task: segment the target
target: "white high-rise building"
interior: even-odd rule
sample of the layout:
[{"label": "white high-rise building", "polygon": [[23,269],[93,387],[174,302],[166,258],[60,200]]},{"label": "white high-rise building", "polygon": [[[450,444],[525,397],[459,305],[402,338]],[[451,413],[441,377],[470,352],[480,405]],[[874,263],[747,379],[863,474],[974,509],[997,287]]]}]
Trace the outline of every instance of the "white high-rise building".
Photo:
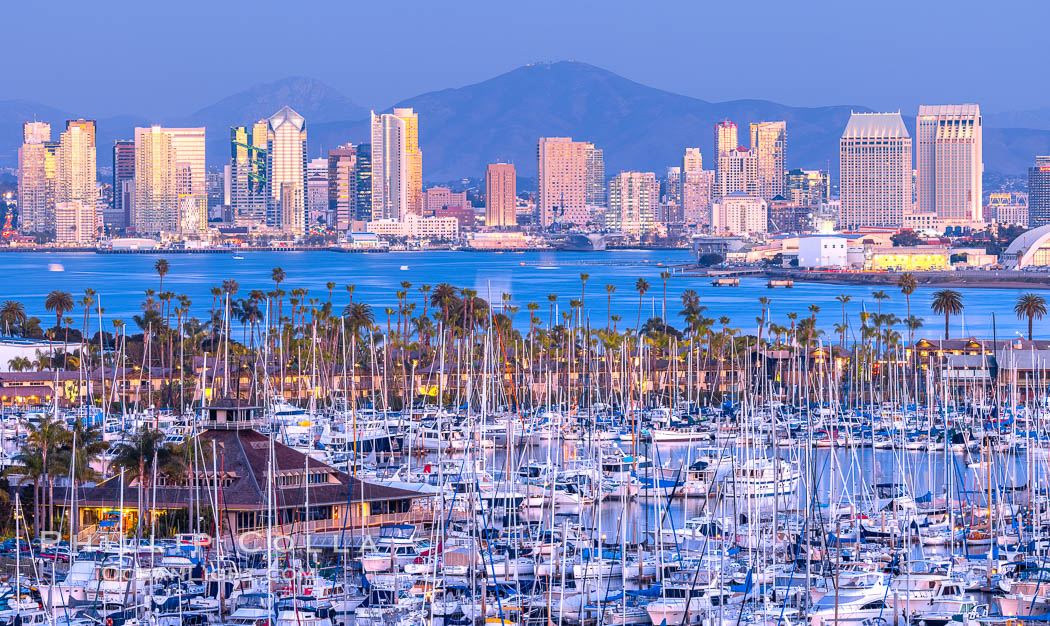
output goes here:
[{"label": "white high-rise building", "polygon": [[840,139],[840,197],[841,205],[838,222],[841,227],[848,228],[867,226],[900,226],[905,213],[912,206],[912,140],[899,112],[893,113],[853,113]]},{"label": "white high-rise building", "polygon": [[[96,202],[97,192],[96,177],[96,126],[93,120],[78,119],[67,121],[66,129],[61,135],[56,155],[57,169],[55,187],[55,203],[77,204],[76,210],[80,218],[78,222],[78,238],[88,237],[93,239],[97,224]],[[56,207],[56,239],[60,238]]]},{"label": "white high-rise building", "polygon": [[147,128],[135,128],[135,184],[133,222],[136,231],[143,234],[173,233],[177,231],[179,208],[177,188],[176,158],[171,135],[158,125]]},{"label": "white high-rise building", "polygon": [[53,226],[53,198],[49,192],[49,186],[53,186],[54,180],[48,181],[47,162],[47,145],[51,140],[50,124],[43,122],[28,122],[23,125],[24,141],[18,152],[18,192],[19,224],[22,232],[44,232]]},{"label": "white high-rise building", "polygon": [[982,119],[978,104],[920,106],[916,123],[917,210],[921,213],[935,213],[939,219],[953,219],[977,222],[982,220],[982,182],[983,168],[982,145]]},{"label": "white high-rise building", "polygon": [[710,207],[714,177],[714,172],[710,170],[706,171],[702,169],[703,162],[701,153],[699,148],[687,148],[682,163],[680,179],[680,190],[679,194],[682,211],[682,217],[685,223],[697,225],[706,225],[710,223]]},{"label": "white high-rise building", "polygon": [[306,203],[307,134],[305,119],[291,108],[286,106],[267,120],[267,224],[291,235],[301,235],[305,233]]},{"label": "white high-rise building", "polygon": [[422,155],[418,145],[418,115],[410,108],[394,108],[393,113],[377,115],[371,112],[371,168],[372,220],[392,219],[403,220],[409,213],[422,215],[422,182],[421,163]]},{"label": "white high-rise building", "polygon": [[588,144],[586,155],[586,205],[590,207],[603,208],[607,206],[604,158],[604,153],[602,149],[596,147],[592,144]]},{"label": "white high-rise building", "polygon": [[740,192],[752,195],[758,195],[758,177],[757,160],[755,151],[741,147],[719,154],[716,175],[716,187],[714,195],[719,198],[735,193]]},{"label": "white high-rise building", "polygon": [[755,155],[756,164],[757,194],[768,201],[778,196],[784,196],[785,190],[785,176],[786,122],[782,121],[752,123],[750,127],[751,149]]},{"label": "white high-rise building", "polygon": [[651,231],[656,221],[656,212],[659,202],[659,187],[655,173],[651,172],[622,172],[609,181],[609,204],[606,222],[607,228],[619,230],[628,235],[639,236]]},{"label": "white high-rise building", "polygon": [[326,157],[310,159],[307,165],[307,200],[306,204],[307,222],[310,225],[321,223],[329,223],[329,163]]},{"label": "white high-rise building", "polygon": [[584,225],[590,220],[590,214],[587,208],[587,155],[594,145],[589,143],[574,141],[569,137],[541,137],[538,142],[537,150],[538,166],[538,189],[537,208],[541,225],[547,227],[554,223]]}]

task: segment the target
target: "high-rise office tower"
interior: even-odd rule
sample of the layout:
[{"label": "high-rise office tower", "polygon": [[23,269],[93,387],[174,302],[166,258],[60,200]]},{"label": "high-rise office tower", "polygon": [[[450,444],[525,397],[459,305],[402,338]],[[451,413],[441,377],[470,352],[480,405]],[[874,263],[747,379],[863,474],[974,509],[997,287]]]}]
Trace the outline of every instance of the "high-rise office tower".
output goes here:
[{"label": "high-rise office tower", "polygon": [[1028,228],[1035,228],[1050,224],[1050,156],[1037,156],[1035,164],[1028,169]]},{"label": "high-rise office tower", "polygon": [[736,150],[739,146],[737,125],[731,121],[725,120],[716,124],[715,131],[714,149],[716,158],[724,153]]},{"label": "high-rise office tower", "polygon": [[656,213],[659,202],[659,187],[654,172],[620,172],[609,181],[609,205],[605,223],[608,228],[619,230],[628,235],[639,236],[651,231],[656,221]]},{"label": "high-rise office tower", "polygon": [[509,163],[496,163],[487,165],[486,174],[486,226],[496,228],[512,228],[517,225],[516,216],[516,171],[514,165]]},{"label": "high-rise office tower", "polygon": [[758,195],[758,181],[757,158],[754,150],[749,150],[741,147],[722,153],[718,156],[718,167],[716,171],[716,187],[714,195],[719,198],[735,193],[740,192],[750,195]]},{"label": "high-rise office tower", "polygon": [[709,208],[711,199],[713,172],[702,170],[703,159],[699,148],[687,148],[683,157],[681,169],[679,194],[683,220],[688,224],[709,224]]},{"label": "high-rise office tower", "polygon": [[333,223],[329,218],[329,184],[328,175],[329,163],[327,158],[316,158],[308,161],[307,168],[307,198],[306,202],[307,220],[307,225],[312,226],[320,223],[329,224]]},{"label": "high-rise office tower", "polygon": [[227,188],[228,202],[234,223],[240,226],[262,225],[266,222],[267,200],[267,145],[268,125],[266,120],[260,120],[252,126],[241,126],[231,127],[231,152]]},{"label": "high-rise office tower", "polygon": [[28,122],[23,125],[23,143],[18,152],[18,194],[19,220],[20,227],[23,232],[41,232],[53,230],[53,196],[49,197],[49,187],[53,188],[54,180],[49,181],[47,169],[48,151],[47,145],[51,139],[50,124],[43,122]]},{"label": "high-rise office tower", "polygon": [[583,225],[589,221],[589,212],[587,208],[587,155],[593,145],[586,142],[576,142],[568,137],[541,137],[538,142],[537,154],[538,160],[538,190],[537,207],[541,225],[547,227],[554,223]]},{"label": "high-rise office tower", "polygon": [[403,221],[408,213],[422,215],[422,194],[421,151],[418,145],[418,115],[410,108],[395,108],[391,114],[371,114],[371,163],[372,219],[395,219]]},{"label": "high-rise office tower", "polygon": [[588,144],[586,155],[586,205],[592,207],[607,207],[604,159],[603,150]]},{"label": "high-rise office tower", "polygon": [[812,170],[795,169],[787,171],[785,183],[786,187],[784,196],[794,207],[816,207],[828,202],[828,179],[827,172],[820,170]]},{"label": "high-rise office tower", "polygon": [[982,120],[978,104],[920,106],[916,123],[916,184],[917,208],[920,213],[937,213],[937,218],[982,221],[982,182],[983,168],[982,145]]},{"label": "high-rise office tower", "polygon": [[755,155],[757,184],[757,194],[768,201],[775,197],[784,195],[785,154],[786,146],[786,122],[781,121],[752,123],[750,127],[751,148]]},{"label": "high-rise office tower", "polygon": [[137,232],[145,234],[172,233],[177,231],[179,212],[177,185],[176,157],[171,135],[158,125],[147,128],[135,128],[135,183],[133,223]]},{"label": "high-rise office tower", "polygon": [[162,129],[170,135],[175,161],[176,194],[178,199],[178,232],[185,236],[203,232],[207,227],[207,173],[205,161],[205,127],[185,128],[172,128],[166,127]]},{"label": "high-rise office tower", "polygon": [[372,145],[367,143],[357,146],[356,181],[356,191],[357,199],[354,219],[364,221],[371,221],[373,214],[372,203],[373,199],[372,188]]},{"label": "high-rise office tower", "polygon": [[357,152],[353,144],[348,143],[329,151],[327,159],[327,193],[328,213],[330,217],[330,225],[340,232],[346,232],[350,227],[351,221],[357,219],[356,213],[357,191]]},{"label": "high-rise office tower", "polygon": [[134,140],[116,140],[113,147],[113,207],[121,226],[128,227],[132,225],[132,220],[135,162],[135,145]]},{"label": "high-rise office tower", "polygon": [[661,188],[662,201],[671,206],[681,209],[681,190],[682,168],[679,166],[668,166],[666,172]]},{"label": "high-rise office tower", "polygon": [[899,112],[893,113],[853,113],[840,139],[840,202],[839,225],[845,228],[868,226],[900,226],[905,212],[911,207],[912,191],[912,140]]},{"label": "high-rise office tower", "polygon": [[267,146],[267,224],[291,235],[301,235],[305,233],[306,199],[307,134],[305,119],[289,107],[285,106],[268,119]]},{"label": "high-rise office tower", "polygon": [[[93,120],[78,119],[67,121],[65,132],[61,134],[56,154],[57,170],[55,188],[55,205],[62,203],[77,203],[81,205],[77,213],[85,219],[93,220],[82,231],[94,233],[96,223],[97,172],[96,163],[96,126]],[[56,239],[59,238],[57,219],[56,214]],[[81,220],[81,227],[86,224]]]}]

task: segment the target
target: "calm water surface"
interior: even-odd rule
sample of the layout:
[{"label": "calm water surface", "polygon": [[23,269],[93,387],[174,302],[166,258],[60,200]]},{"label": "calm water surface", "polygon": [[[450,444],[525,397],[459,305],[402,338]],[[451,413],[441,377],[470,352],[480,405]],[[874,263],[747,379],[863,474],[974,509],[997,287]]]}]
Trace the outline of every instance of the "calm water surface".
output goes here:
[{"label": "calm water surface", "polygon": [[[152,267],[158,258],[166,258],[171,266],[163,289],[190,296],[196,317],[206,317],[212,303],[210,288],[229,278],[239,281],[241,298],[253,289],[272,290],[271,269],[279,266],[287,273],[281,289],[307,288],[311,299],[328,300],[327,281],[337,283],[333,297],[338,311],[349,300],[344,285],[355,284],[355,300],[368,302],[379,309],[397,304],[395,293],[403,280],[412,283],[410,297],[421,313],[420,285],[444,282],[477,290],[479,296],[499,302],[502,293],[509,293],[520,310],[514,321],[520,327],[528,327],[527,303],[538,302],[541,320],[549,317],[548,294],[556,294],[558,310],[568,309],[570,299],[581,297],[580,273],[589,273],[585,297],[590,324],[604,326],[609,313],[606,286],[613,285],[612,314],[621,316],[620,328],[635,325],[639,312],[639,297],[633,286],[640,276],[652,285],[641,301],[641,320],[663,313],[661,274],[669,266],[691,263],[694,256],[687,250],[629,251],[587,253],[542,251],[519,253],[483,253],[437,251],[376,254],[346,254],[323,251],[289,252],[247,252],[235,254],[111,255],[88,253],[5,253],[0,258],[5,270],[0,299],[24,301],[29,312],[49,324],[43,305],[46,294],[55,288],[71,292],[78,303],[86,287],[101,293],[105,318],[129,319],[140,311],[145,289],[158,289],[158,278]],[[880,307],[871,294],[880,288],[854,285],[806,284],[790,289],[768,289],[761,278],[743,278],[739,288],[715,288],[705,278],[676,277],[667,282],[667,310],[673,325],[681,326],[679,297],[684,288],[697,290],[710,318],[729,317],[732,325],[752,330],[762,310],[757,298],[771,297],[770,320],[787,327],[789,311],[807,317],[810,304],[819,305],[818,326],[833,335],[832,326],[841,321],[842,307],[834,298],[842,293],[852,296],[846,311],[855,327],[860,310],[875,311]],[[996,331],[1001,338],[1027,332],[1027,322],[1017,320],[1011,309],[1020,289],[962,289],[965,314],[952,320],[952,336],[992,337],[992,312],[996,313]],[[926,326],[919,336],[943,335],[943,318],[930,313],[933,288],[919,288],[911,297],[911,313],[925,318]],[[906,317],[906,301],[895,287],[880,287],[892,297],[882,303],[882,311]],[[1037,335],[1045,324],[1037,323]]]}]

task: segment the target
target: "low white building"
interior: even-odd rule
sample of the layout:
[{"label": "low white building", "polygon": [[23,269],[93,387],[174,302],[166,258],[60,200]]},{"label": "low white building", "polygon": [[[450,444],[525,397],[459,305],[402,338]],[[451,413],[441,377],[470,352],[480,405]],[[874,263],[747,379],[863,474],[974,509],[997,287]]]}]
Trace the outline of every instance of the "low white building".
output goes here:
[{"label": "low white building", "polygon": [[743,235],[754,233],[767,233],[767,203],[762,198],[741,192],[734,192],[725,196],[712,206],[712,213],[711,232],[718,234]]},{"label": "low white building", "polygon": [[844,267],[848,265],[848,253],[849,241],[847,237],[833,236],[811,236],[798,239],[798,267],[814,268],[837,267]]},{"label": "low white building", "polygon": [[367,231],[378,236],[401,237],[416,239],[429,239],[452,240],[459,239],[459,219],[452,217],[423,217],[408,213],[404,221],[390,219],[374,220],[367,223]]}]

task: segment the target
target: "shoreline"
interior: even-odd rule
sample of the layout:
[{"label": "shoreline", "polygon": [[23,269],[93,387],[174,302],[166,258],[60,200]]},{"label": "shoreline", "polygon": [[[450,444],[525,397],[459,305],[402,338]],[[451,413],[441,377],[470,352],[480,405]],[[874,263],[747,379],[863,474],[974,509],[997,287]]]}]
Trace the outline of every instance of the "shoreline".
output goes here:
[{"label": "shoreline", "polygon": [[[988,289],[1050,289],[1050,274],[1044,274],[1006,270],[995,270],[984,272],[910,272],[916,279],[919,286],[928,287],[958,287]],[[904,272],[875,273],[819,272],[809,272],[797,270],[767,270],[757,276],[769,279],[788,279],[796,282],[856,285],[872,285],[896,287],[898,279]]]}]

